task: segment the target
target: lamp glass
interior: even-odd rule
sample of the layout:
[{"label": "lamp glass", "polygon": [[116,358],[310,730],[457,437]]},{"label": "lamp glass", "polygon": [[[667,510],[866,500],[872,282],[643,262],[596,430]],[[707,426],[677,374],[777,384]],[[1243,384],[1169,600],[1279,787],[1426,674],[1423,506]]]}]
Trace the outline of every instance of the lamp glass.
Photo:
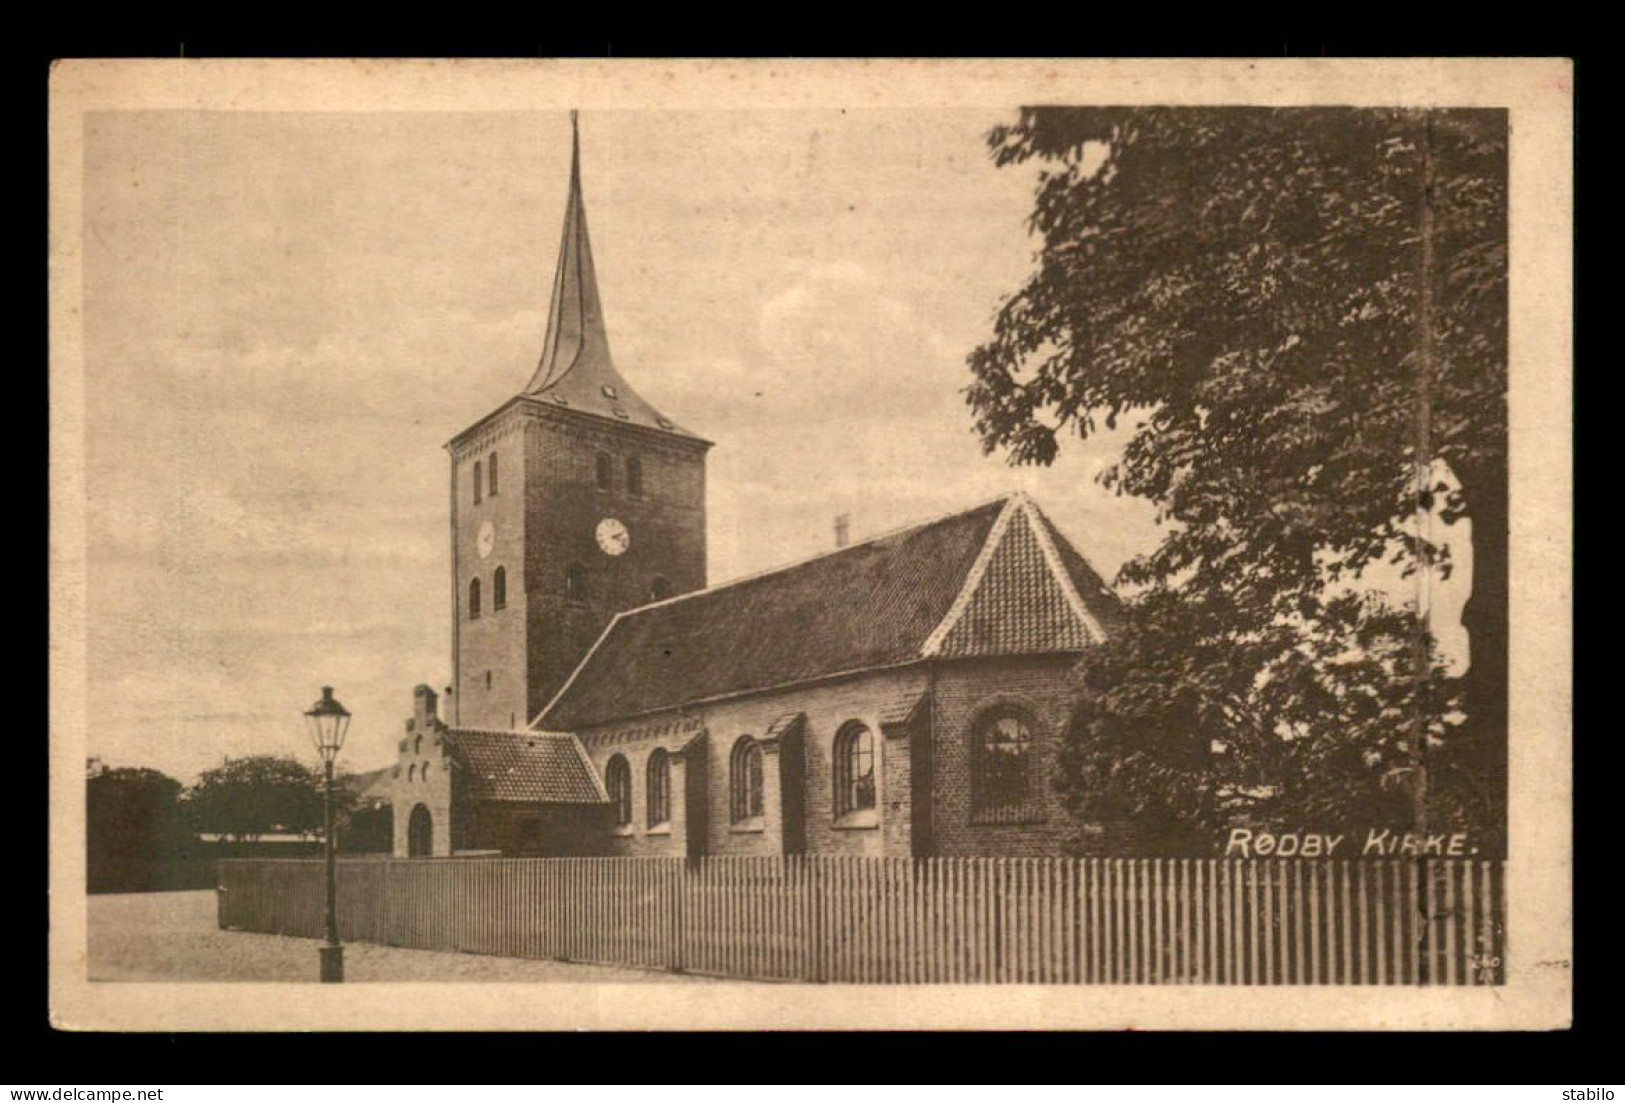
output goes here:
[{"label": "lamp glass", "polygon": [[333,696],[332,687],[323,687],[323,697],[304,713],[313,744],[323,759],[329,761],[336,756],[342,746],[352,716]]}]

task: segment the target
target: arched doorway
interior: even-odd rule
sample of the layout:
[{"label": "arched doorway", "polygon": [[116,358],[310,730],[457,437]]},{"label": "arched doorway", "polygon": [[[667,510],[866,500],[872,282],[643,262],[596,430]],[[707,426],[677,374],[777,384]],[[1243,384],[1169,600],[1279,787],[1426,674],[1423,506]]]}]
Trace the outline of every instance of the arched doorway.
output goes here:
[{"label": "arched doorway", "polygon": [[409,817],[408,830],[408,857],[421,857],[430,856],[432,852],[432,817],[426,806],[420,803],[414,807]]}]

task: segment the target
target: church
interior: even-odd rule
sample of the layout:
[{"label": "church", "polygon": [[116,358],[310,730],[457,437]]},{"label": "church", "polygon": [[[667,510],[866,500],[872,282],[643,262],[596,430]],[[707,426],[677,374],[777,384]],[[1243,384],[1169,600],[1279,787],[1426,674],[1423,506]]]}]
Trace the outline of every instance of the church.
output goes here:
[{"label": "church", "polygon": [[454,683],[442,694],[420,684],[390,783],[395,856],[667,856],[845,854],[876,856],[1038,856],[1120,844],[1113,828],[1072,822],[1052,790],[1047,763],[1070,719],[1069,669],[1082,651],[1105,643],[1118,623],[1118,599],[1037,504],[1019,492],[856,543],[838,533],[835,549],[776,569],[712,586],[707,582],[706,459],[713,442],[672,421],[639,396],[612,362],[587,229],[577,143],[539,368],[519,392],[449,441]]}]

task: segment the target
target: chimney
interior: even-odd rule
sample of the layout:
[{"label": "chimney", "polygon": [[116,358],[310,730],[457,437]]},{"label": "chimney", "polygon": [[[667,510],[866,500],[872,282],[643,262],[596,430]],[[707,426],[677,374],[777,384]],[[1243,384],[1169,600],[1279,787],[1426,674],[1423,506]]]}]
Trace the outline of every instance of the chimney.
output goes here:
[{"label": "chimney", "polygon": [[437,716],[438,697],[433,690],[425,684],[420,684],[414,688],[414,719],[416,730],[422,732],[432,725]]},{"label": "chimney", "polygon": [[849,540],[849,514],[843,513],[836,516],[834,520],[834,527],[835,545],[837,549],[847,547]]}]

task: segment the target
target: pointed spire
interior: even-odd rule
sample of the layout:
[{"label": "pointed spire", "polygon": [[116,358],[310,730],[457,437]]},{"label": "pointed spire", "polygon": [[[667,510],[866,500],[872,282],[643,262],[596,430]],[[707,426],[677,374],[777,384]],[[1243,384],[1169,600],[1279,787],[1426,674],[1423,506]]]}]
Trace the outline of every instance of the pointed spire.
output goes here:
[{"label": "pointed spire", "polygon": [[548,322],[538,367],[521,394],[571,409],[692,438],[692,434],[674,424],[637,395],[613,366],[589,239],[580,176],[580,143],[576,111],[571,112],[572,142],[571,173],[561,241],[550,302]]},{"label": "pointed spire", "polygon": [[571,111],[572,153],[570,184],[546,332],[540,362],[524,393],[537,394],[544,392],[577,367],[608,367],[611,360],[590,246],[580,179],[580,148],[577,112]]}]

